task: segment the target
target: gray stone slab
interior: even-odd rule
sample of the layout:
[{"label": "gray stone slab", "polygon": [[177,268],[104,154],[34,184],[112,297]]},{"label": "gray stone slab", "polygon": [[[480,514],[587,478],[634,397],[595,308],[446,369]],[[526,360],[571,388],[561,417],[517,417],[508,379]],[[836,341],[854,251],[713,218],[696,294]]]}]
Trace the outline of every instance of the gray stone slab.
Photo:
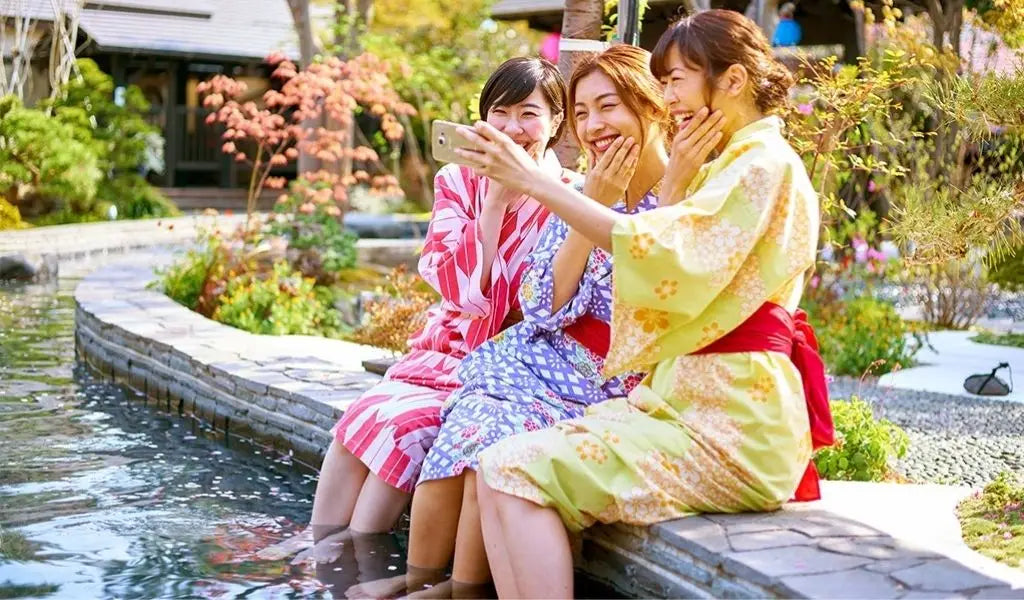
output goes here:
[{"label": "gray stone slab", "polygon": [[881,573],[890,573],[894,571],[907,569],[913,567],[923,564],[931,559],[920,557],[908,557],[906,558],[899,558],[888,560],[878,560],[863,567],[868,570]]},{"label": "gray stone slab", "polygon": [[[774,514],[771,521],[776,527],[794,530],[811,537],[878,537],[882,532],[858,522],[843,518],[831,513],[820,510],[802,510],[800,511],[781,511]],[[727,528],[731,534],[731,528]]]},{"label": "gray stone slab", "polygon": [[694,516],[661,523],[651,527],[652,533],[669,544],[713,565],[720,564],[722,553],[728,551],[730,547],[723,528],[717,523],[705,516]]},{"label": "gray stone slab", "polygon": [[845,556],[829,552],[810,546],[795,546],[784,550],[772,549],[744,552],[736,552],[725,555],[723,566],[726,572],[742,577],[761,585],[773,585],[779,582],[784,576],[840,572],[860,567],[871,562],[869,558]]},{"label": "gray stone slab", "polygon": [[867,571],[860,569],[822,574],[784,577],[781,582],[794,595],[809,598],[862,599],[866,598],[877,599],[893,599],[898,598],[907,591],[907,588],[894,581],[885,574]]},{"label": "gray stone slab", "polygon": [[901,600],[958,600],[967,598],[967,597],[959,594],[949,593],[931,592],[911,591],[901,596]]},{"label": "gray stone slab", "polygon": [[601,580],[612,582],[618,590],[632,597],[647,598],[714,598],[709,589],[685,580],[677,576],[671,571],[651,563],[635,553],[610,543],[606,540],[595,541],[586,535],[578,563],[587,573]]},{"label": "gray stone slab", "polygon": [[918,557],[923,560],[937,556],[903,546],[889,536],[876,536],[878,537],[832,538],[818,539],[818,546],[823,549],[841,554],[866,557],[881,560],[914,559]]},{"label": "gray stone slab", "polygon": [[729,532],[734,534],[776,530],[781,527],[773,523],[773,519],[768,517],[777,517],[777,512],[770,515],[763,513],[751,513],[749,514],[717,514],[703,515],[703,517],[720,525]]},{"label": "gray stone slab", "polygon": [[305,423],[314,424],[316,418],[319,414],[314,411],[304,404],[294,401],[282,401],[279,405],[279,410],[283,411],[284,413]]},{"label": "gray stone slab", "polygon": [[976,599],[983,600],[998,600],[1003,599],[1012,600],[1024,599],[1024,587],[1012,588],[1007,585],[984,588],[971,595],[972,600]]},{"label": "gray stone slab", "polygon": [[789,530],[775,530],[746,533],[742,533],[728,536],[730,545],[734,551],[741,551],[758,550],[772,548],[783,548],[792,546],[809,545],[815,544],[816,540],[801,533]]},{"label": "gray stone slab", "polygon": [[981,588],[1004,585],[1003,582],[973,570],[952,559],[942,559],[935,561],[930,561],[922,565],[892,572],[891,576],[912,589],[922,591],[951,592],[959,592],[963,593]]}]

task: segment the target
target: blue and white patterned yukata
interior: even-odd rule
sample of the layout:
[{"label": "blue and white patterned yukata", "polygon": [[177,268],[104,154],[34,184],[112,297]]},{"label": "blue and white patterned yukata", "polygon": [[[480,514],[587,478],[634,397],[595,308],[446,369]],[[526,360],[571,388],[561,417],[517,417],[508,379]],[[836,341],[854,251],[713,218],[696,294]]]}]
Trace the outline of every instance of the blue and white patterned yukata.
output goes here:
[{"label": "blue and white patterned yukata", "polygon": [[[524,317],[523,321],[492,338],[464,358],[456,374],[463,386],[450,394],[442,409],[440,432],[425,460],[419,482],[458,476],[467,468],[478,469],[478,453],[500,440],[516,434],[550,427],[558,421],[582,416],[586,406],[624,395],[643,378],[641,374],[605,379],[600,375],[604,359],[565,333],[564,329],[586,314],[608,324],[611,318],[612,286],[612,260],[610,254],[598,248],[592,251],[575,295],[560,309],[552,313],[554,257],[571,229],[553,213],[523,275],[519,298]],[[657,194],[649,191],[631,212],[645,211],[657,207]],[[625,202],[618,202],[612,209],[626,213]]]}]

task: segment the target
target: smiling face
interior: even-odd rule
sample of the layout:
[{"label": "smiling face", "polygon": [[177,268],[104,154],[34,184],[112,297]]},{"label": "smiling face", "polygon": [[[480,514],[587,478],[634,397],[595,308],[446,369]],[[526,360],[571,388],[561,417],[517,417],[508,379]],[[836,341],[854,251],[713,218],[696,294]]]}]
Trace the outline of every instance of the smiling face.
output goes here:
[{"label": "smiling face", "polygon": [[703,70],[690,65],[683,60],[678,48],[672,48],[667,54],[664,67],[666,74],[660,78],[664,92],[664,99],[667,107],[674,120],[682,127],[698,111],[705,106],[712,110],[717,109],[715,99],[710,92]]},{"label": "smiling face", "polygon": [[491,105],[485,118],[488,123],[504,133],[525,149],[537,160],[541,157],[549,141],[558,128],[558,122],[541,89],[534,89],[532,93],[521,101],[510,105]]},{"label": "smiling face", "polygon": [[572,117],[575,121],[575,128],[580,138],[581,144],[595,162],[616,139],[632,137],[638,144],[644,139],[642,125],[639,117],[625,104],[612,80],[598,69],[581,78],[576,84]]}]

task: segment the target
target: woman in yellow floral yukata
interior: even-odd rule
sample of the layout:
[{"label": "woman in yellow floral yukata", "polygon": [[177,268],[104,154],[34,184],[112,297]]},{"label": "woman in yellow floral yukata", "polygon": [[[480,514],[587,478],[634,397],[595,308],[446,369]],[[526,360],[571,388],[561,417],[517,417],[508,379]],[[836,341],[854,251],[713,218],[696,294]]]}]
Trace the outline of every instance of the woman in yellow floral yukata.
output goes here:
[{"label": "woman in yellow floral yukata", "polygon": [[[613,252],[615,264],[611,349],[604,368],[607,376],[634,370],[651,373],[628,397],[595,404],[583,417],[562,422],[552,428],[507,438],[480,454],[479,501],[488,557],[500,597],[572,597],[572,561],[566,529],[577,531],[596,522],[645,525],[702,512],[771,511],[788,500],[817,498],[817,475],[810,462],[813,446],[831,443],[832,431],[822,366],[811,331],[797,308],[806,273],[814,263],[819,218],[818,202],[801,161],[782,136],[782,120],[770,114],[783,106],[793,78],[774,57],[761,31],[748,19],[732,11],[710,10],[687,17],[665,32],[652,57],[652,71],[663,83],[666,103],[682,126],[674,141],[658,208],[640,215],[622,215],[588,200],[541,172],[522,150],[485,123],[463,132],[473,148],[462,152],[463,159],[481,173],[534,197],[597,245]],[[714,150],[718,157],[700,167]]]}]

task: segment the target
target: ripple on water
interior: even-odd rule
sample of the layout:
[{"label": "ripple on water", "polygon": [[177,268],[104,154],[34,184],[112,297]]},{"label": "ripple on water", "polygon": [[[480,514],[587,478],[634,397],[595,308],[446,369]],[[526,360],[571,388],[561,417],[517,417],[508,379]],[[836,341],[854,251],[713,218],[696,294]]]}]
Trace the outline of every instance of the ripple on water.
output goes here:
[{"label": "ripple on water", "polygon": [[[0,526],[6,539],[16,539],[24,555],[13,561],[0,548],[0,597],[32,595],[55,598],[310,598],[331,597],[331,587],[342,592],[353,584],[404,573],[407,520],[398,534],[377,536],[358,556],[350,543],[333,563],[292,566],[287,560],[259,561],[254,553],[299,532],[309,514],[317,474],[297,468],[290,459],[233,438],[229,443],[201,423],[164,412],[132,391],[97,379],[74,361],[73,304],[70,293],[76,281],[65,279],[59,285],[0,287]],[[614,597],[613,591],[582,581],[581,593],[599,597]],[[62,266],[62,273],[83,271]]]}]

